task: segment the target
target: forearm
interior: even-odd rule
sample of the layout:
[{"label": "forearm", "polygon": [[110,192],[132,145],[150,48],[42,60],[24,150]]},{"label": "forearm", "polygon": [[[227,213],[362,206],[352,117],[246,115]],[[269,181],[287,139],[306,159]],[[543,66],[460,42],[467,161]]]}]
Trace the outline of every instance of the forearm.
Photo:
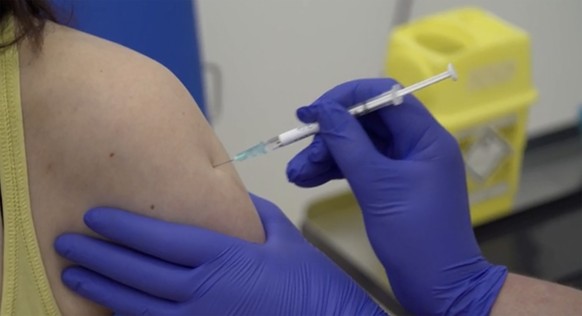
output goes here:
[{"label": "forearm", "polygon": [[531,278],[510,273],[508,276],[492,309],[491,315],[530,315],[534,314],[541,315],[582,315],[582,291],[557,284]]}]

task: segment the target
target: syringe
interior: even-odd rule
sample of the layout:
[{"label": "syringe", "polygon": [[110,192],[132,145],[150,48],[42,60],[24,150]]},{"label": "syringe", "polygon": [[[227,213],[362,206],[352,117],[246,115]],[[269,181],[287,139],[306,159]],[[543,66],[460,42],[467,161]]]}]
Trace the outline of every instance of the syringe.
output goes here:
[{"label": "syringe", "polygon": [[[449,64],[446,71],[402,89],[397,83],[390,90],[366,101],[355,105],[348,109],[349,113],[355,116],[361,116],[389,105],[397,105],[401,104],[404,96],[411,93],[446,79],[451,78],[457,81],[457,75],[452,64]],[[319,131],[319,127],[318,123],[311,123],[292,129],[260,143],[246,150],[239,153],[227,161],[215,165],[215,167],[234,161],[240,161],[268,153],[277,149],[288,145],[315,134]]]}]

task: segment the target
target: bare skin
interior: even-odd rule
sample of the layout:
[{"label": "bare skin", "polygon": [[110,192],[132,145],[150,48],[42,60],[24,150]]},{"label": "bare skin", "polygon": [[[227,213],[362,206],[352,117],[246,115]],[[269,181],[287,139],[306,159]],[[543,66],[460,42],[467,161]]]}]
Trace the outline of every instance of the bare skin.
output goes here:
[{"label": "bare skin", "polygon": [[69,264],[53,251],[53,242],[58,235],[67,232],[91,233],[83,224],[83,214],[89,208],[99,206],[117,207],[172,221],[203,226],[255,242],[265,241],[260,221],[244,187],[232,165],[226,164],[214,169],[213,164],[226,160],[228,156],[187,91],[169,71],[157,63],[135,52],[107,41],[48,22],[42,51],[37,55],[26,40],[19,46],[22,102],[32,210],[37,237],[46,271],[55,298],[63,315],[111,315],[108,311],[72,293],[60,281],[61,270]]},{"label": "bare skin", "polygon": [[493,307],[490,315],[517,315],[582,315],[582,291],[557,284],[531,278],[510,273],[507,278]]}]

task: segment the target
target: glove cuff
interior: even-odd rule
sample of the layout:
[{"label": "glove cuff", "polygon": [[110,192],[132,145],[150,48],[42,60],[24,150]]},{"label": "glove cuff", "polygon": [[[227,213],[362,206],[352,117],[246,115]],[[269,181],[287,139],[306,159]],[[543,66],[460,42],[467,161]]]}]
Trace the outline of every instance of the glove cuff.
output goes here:
[{"label": "glove cuff", "polygon": [[507,268],[504,266],[488,264],[487,268],[475,275],[469,283],[471,285],[457,295],[445,313],[447,315],[489,315],[503,285],[506,279],[508,272]]}]

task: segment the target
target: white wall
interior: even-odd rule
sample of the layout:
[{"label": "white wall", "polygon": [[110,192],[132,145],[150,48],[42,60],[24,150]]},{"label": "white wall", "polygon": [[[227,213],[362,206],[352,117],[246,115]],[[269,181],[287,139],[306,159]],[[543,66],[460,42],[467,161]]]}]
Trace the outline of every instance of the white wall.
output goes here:
[{"label": "white wall", "polygon": [[[203,52],[205,60],[219,65],[224,77],[223,113],[212,122],[217,134],[231,154],[297,125],[294,112],[297,107],[308,104],[323,92],[341,82],[357,78],[377,76],[381,74],[390,24],[395,1],[362,0],[198,0]],[[446,9],[467,4],[477,5],[530,32],[533,41],[534,79],[540,93],[540,100],[530,113],[529,135],[543,133],[574,121],[577,116],[578,105],[582,103],[582,41],[579,34],[582,29],[582,0],[514,0],[464,1],[460,0],[422,1],[416,0],[413,9],[413,18]],[[345,184],[339,181],[314,189],[300,189],[288,183],[285,176],[286,162],[307,143],[304,141],[261,158],[237,164],[237,168],[249,190],[269,198],[280,206],[295,223],[299,223],[310,200],[348,188]]]}]

